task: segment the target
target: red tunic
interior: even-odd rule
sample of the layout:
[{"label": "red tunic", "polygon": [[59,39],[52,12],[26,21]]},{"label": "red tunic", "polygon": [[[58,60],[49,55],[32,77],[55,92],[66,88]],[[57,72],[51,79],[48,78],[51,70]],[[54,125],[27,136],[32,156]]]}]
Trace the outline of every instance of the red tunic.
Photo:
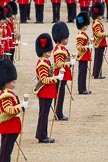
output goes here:
[{"label": "red tunic", "polygon": [[104,31],[104,27],[101,21],[97,19],[93,21],[92,28],[94,40],[94,44],[97,39],[101,40],[99,44],[99,47],[106,47],[107,45],[106,40],[106,36],[101,36]]},{"label": "red tunic", "polygon": [[69,58],[69,54],[66,48],[62,45],[56,45],[53,52],[54,56],[54,62],[57,67],[54,72],[54,73],[56,77],[59,73],[60,68],[64,67],[65,71],[63,80],[72,80],[71,70],[69,66],[65,65],[66,58],[67,60]]},{"label": "red tunic", "polygon": [[101,0],[92,0],[92,3],[97,2],[101,2]]},{"label": "red tunic", "polygon": [[[2,56],[4,52],[4,46],[2,41],[0,39],[0,56]],[[2,34],[3,30],[2,25],[0,25],[0,35],[4,35]]]},{"label": "red tunic", "polygon": [[78,62],[79,61],[91,61],[91,53],[89,49],[86,49],[88,48],[83,46],[87,46],[89,43],[89,39],[87,35],[84,31],[81,31],[78,33],[76,45],[78,52],[78,56],[82,55],[81,56],[79,60],[78,59],[77,57]]},{"label": "red tunic", "polygon": [[[6,90],[0,91],[0,116],[2,112],[3,113],[6,113],[8,117],[9,116],[10,118],[10,116],[20,114],[18,113],[22,112],[22,106],[23,105],[19,104],[19,102],[16,95],[15,95],[13,91],[9,89],[4,89]],[[17,133],[19,134],[21,130],[21,122],[19,117],[15,116],[13,117],[12,118],[1,123],[0,124],[0,134],[10,134]]]},{"label": "red tunic", "polygon": [[9,52],[10,48],[9,47],[9,43],[8,34],[7,25],[6,24],[2,25],[2,30],[3,28],[2,34],[2,38],[6,40],[2,40],[1,38],[1,41],[4,46],[4,52]]},{"label": "red tunic", "polygon": [[108,4],[108,0],[105,0],[106,4]]},{"label": "red tunic", "polygon": [[10,26],[8,22],[7,25],[7,34],[9,38],[9,50],[13,48],[14,48],[13,44],[12,31],[11,27]]},{"label": "red tunic", "polygon": [[11,18],[8,22],[9,28],[10,26],[11,32],[12,40],[10,40],[10,44],[9,45],[10,49],[16,48],[15,47],[15,42],[16,40],[14,36],[13,36],[15,33],[15,25],[13,20]]},{"label": "red tunic", "polygon": [[18,4],[29,4],[29,0],[17,0]]},{"label": "red tunic", "polygon": [[52,3],[61,3],[61,0],[51,0]]},{"label": "red tunic", "polygon": [[35,4],[38,5],[43,5],[45,2],[45,0],[34,0]]},{"label": "red tunic", "polygon": [[81,7],[88,7],[90,3],[90,0],[79,0],[80,6]]},{"label": "red tunic", "polygon": [[4,6],[3,7],[9,2],[11,1],[9,0],[0,0],[0,6]]},{"label": "red tunic", "polygon": [[66,0],[66,3],[72,4],[70,3],[76,3],[76,1],[74,0]]},{"label": "red tunic", "polygon": [[56,88],[55,83],[51,78],[50,76],[49,78],[49,73],[51,69],[51,65],[49,60],[45,58],[44,59],[43,57],[39,59],[36,66],[36,74],[38,79],[39,77],[39,81],[41,81],[44,85],[38,93],[37,96],[41,98],[56,98]]}]

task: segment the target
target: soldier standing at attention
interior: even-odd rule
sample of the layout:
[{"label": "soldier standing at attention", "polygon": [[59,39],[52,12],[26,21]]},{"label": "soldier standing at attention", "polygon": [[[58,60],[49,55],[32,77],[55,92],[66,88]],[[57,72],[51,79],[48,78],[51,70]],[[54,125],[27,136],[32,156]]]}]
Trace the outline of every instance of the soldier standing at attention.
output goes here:
[{"label": "soldier standing at attention", "polygon": [[47,130],[48,128],[48,118],[51,105],[53,98],[56,98],[56,88],[55,83],[57,82],[56,78],[52,75],[50,75],[51,71],[51,64],[49,58],[53,49],[53,45],[52,40],[49,34],[48,33],[44,33],[42,34],[41,34],[37,37],[35,45],[37,55],[39,58],[36,65],[36,75],[39,81],[42,85],[41,89],[38,91],[37,96],[39,100],[39,115],[37,127],[36,134],[35,138],[36,137],[39,141],[39,143],[54,143],[55,141],[55,139],[54,138],[50,138],[49,139]]},{"label": "soldier standing at attention", "polygon": [[89,8],[90,0],[79,0],[80,7],[80,11],[85,11],[89,13]]},{"label": "soldier standing at attention", "polygon": [[[61,81],[61,85],[59,95],[56,111],[56,116],[57,114],[58,120],[60,120],[64,121],[68,120],[68,117],[63,114],[63,106],[65,94],[65,87],[67,83],[67,81],[72,81],[72,77],[70,65],[74,65],[75,64],[75,60],[69,58],[71,57],[68,51],[65,46],[68,44],[69,32],[69,30],[67,26],[64,22],[58,22],[54,24],[52,28],[52,35],[53,39],[56,44],[55,47],[53,51],[54,59],[54,63],[56,67],[55,71],[54,72],[54,73],[56,77],[59,73],[60,68],[64,68],[65,70],[63,80]],[[58,86],[59,88],[60,81],[58,80],[56,84],[56,88],[58,92]],[[56,106],[56,102],[55,100],[55,104]]]},{"label": "soldier standing at attention", "polygon": [[0,131],[1,137],[0,156],[0,162],[10,162],[11,160],[11,155],[14,147],[15,141],[16,141],[18,136],[21,132],[21,123],[19,114],[24,111],[28,108],[28,103],[27,101],[23,101],[21,104],[20,102],[17,95],[15,94],[13,90],[15,87],[16,80],[17,78],[17,74],[16,69],[11,60],[6,59],[2,59],[1,61],[0,59]]},{"label": "soldier standing at attention", "polygon": [[89,46],[89,38],[86,33],[85,31],[87,30],[88,26],[90,23],[90,19],[88,13],[83,11],[84,12],[81,12],[77,15],[76,20],[76,25],[79,31],[76,39],[76,45],[78,53],[77,57],[77,61],[79,61],[78,70],[78,90],[79,94],[81,94],[86,95],[91,93],[91,91],[87,90],[86,85],[87,69],[88,65],[88,61],[91,61],[91,53],[89,48],[91,48],[94,46],[92,45],[91,47],[91,43]]},{"label": "soldier standing at attention", "polygon": [[108,33],[105,33],[104,30],[104,26],[102,22],[102,17],[104,13],[104,11],[103,6],[101,2],[95,2],[97,3],[93,3],[93,5],[91,7],[91,15],[93,20],[92,27],[92,28],[94,40],[93,44],[94,42],[95,54],[94,60],[93,71],[93,75],[94,79],[105,79],[105,76],[102,76],[102,68],[103,58],[105,47],[107,47],[106,38],[108,35]]},{"label": "soldier standing at attention", "polygon": [[68,19],[67,23],[74,23],[74,19],[76,18],[76,0],[66,0],[67,8]]},{"label": "soldier standing at attention", "polygon": [[20,23],[27,23],[27,12],[28,8],[29,0],[17,0],[18,4],[19,4],[20,18]]},{"label": "soldier standing at attention", "polygon": [[44,0],[34,0],[35,6],[35,14],[36,22],[34,23],[43,23],[44,15]]},{"label": "soldier standing at attention", "polygon": [[61,4],[61,0],[54,0],[50,1],[52,2],[52,9],[53,19],[52,23],[54,23],[60,21],[60,12]]}]

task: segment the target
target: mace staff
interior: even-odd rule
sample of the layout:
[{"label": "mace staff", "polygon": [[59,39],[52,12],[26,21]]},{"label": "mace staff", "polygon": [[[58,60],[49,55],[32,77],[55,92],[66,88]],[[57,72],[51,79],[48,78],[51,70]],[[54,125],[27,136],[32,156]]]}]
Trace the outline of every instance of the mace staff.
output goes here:
[{"label": "mace staff", "polygon": [[[107,60],[105,59],[106,57],[105,58],[107,51],[107,47],[106,47],[104,52],[103,55],[104,59]],[[99,78],[102,74],[102,71],[103,59],[102,62],[101,68],[99,74]]]},{"label": "mace staff", "polygon": [[21,145],[22,135],[23,131],[22,133],[23,128],[25,115],[25,111],[24,110],[22,116],[22,120],[21,124],[22,122],[21,127],[21,131],[19,139],[19,144],[17,156],[16,162],[20,161],[19,160],[20,150]]},{"label": "mace staff", "polygon": [[[14,33],[15,34],[16,40],[15,44],[18,44],[18,46],[16,46],[15,51],[15,60],[18,61],[20,60],[20,52],[21,48],[20,50],[21,46],[21,43],[20,45],[21,40],[20,29],[20,21],[19,20],[15,20],[16,28],[17,33],[18,34]],[[16,36],[17,36],[18,37],[16,37]]]},{"label": "mace staff", "polygon": [[87,67],[89,71],[88,80],[88,92],[90,88],[91,76],[92,76],[91,73],[91,64],[92,56],[93,44],[93,38],[91,38],[90,41],[89,47],[91,54],[90,60],[89,67]]},{"label": "mace staff", "polygon": [[[61,81],[63,79],[59,80],[59,84],[58,88],[56,101],[54,109],[53,120],[52,121],[50,133],[50,138],[51,138],[53,126],[54,124],[55,116],[58,104],[59,95],[60,95]],[[59,74],[63,74],[64,76],[65,69],[61,68]]]},{"label": "mace staff", "polygon": [[19,149],[23,156],[25,160],[26,162],[27,160],[27,159],[25,155],[17,141],[16,142],[16,143]]},{"label": "mace staff", "polygon": [[51,108],[53,112],[55,116],[55,119],[58,120],[58,118],[56,114],[57,113],[54,113],[54,109],[52,105],[51,104]]},{"label": "mace staff", "polygon": [[107,61],[106,55],[108,47],[108,46],[107,46],[103,55],[104,58],[107,64],[108,64],[108,59]]},{"label": "mace staff", "polygon": [[67,83],[66,85],[71,98],[71,100],[74,100],[73,95],[72,97],[71,92]]},{"label": "mace staff", "polygon": [[[24,121],[25,115],[25,109],[22,114],[21,128],[21,131],[19,139],[19,144],[17,156],[16,162],[20,161],[19,160],[20,151],[22,138],[23,130]],[[24,102],[28,102],[29,96],[29,94],[24,94]]]},{"label": "mace staff", "polygon": [[72,100],[73,100],[72,96],[73,84],[74,71],[74,65],[72,65],[72,71],[71,69],[72,78],[71,82],[70,95],[70,100],[69,113],[69,117],[70,119],[72,108]]},{"label": "mace staff", "polygon": [[55,116],[58,104],[58,102],[60,91],[61,85],[61,81],[59,81],[58,91],[57,94],[56,103],[54,109],[54,113],[51,127],[50,134],[50,138],[51,138],[53,126],[54,124]]}]

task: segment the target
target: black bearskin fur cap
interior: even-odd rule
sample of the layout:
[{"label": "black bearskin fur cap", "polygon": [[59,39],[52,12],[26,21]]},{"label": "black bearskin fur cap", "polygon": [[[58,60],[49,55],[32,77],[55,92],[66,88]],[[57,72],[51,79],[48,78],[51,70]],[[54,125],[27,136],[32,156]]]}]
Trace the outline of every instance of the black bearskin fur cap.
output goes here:
[{"label": "black bearskin fur cap", "polygon": [[51,37],[48,33],[42,33],[44,34],[40,34],[37,38],[35,44],[35,49],[38,57],[41,57],[44,52],[48,52],[53,50],[53,45]]},{"label": "black bearskin fur cap", "polygon": [[18,9],[17,5],[15,1],[10,1],[8,4],[8,5],[12,10],[12,15],[16,15],[18,13]]},{"label": "black bearskin fur cap", "polygon": [[103,16],[104,12],[104,10],[103,6],[101,2],[95,2],[97,3],[93,3],[93,5],[91,7],[91,15],[93,20],[94,20],[99,16]]},{"label": "black bearskin fur cap", "polygon": [[85,26],[90,24],[90,19],[88,13],[88,12],[83,11],[79,13],[76,18],[76,25],[78,29],[80,29]]},{"label": "black bearskin fur cap", "polygon": [[17,79],[17,72],[15,67],[11,60],[7,59],[1,59],[0,62],[0,90],[3,89],[3,88],[6,82],[7,83]]},{"label": "black bearskin fur cap", "polygon": [[52,36],[55,43],[60,43],[63,39],[67,39],[69,36],[69,30],[65,22],[60,22],[62,21],[55,23],[52,28]]},{"label": "black bearskin fur cap", "polygon": [[6,19],[6,15],[3,7],[1,5],[0,8],[0,20],[5,20]]},{"label": "black bearskin fur cap", "polygon": [[6,18],[10,18],[12,15],[12,10],[7,4],[4,8],[5,14],[6,14]]}]

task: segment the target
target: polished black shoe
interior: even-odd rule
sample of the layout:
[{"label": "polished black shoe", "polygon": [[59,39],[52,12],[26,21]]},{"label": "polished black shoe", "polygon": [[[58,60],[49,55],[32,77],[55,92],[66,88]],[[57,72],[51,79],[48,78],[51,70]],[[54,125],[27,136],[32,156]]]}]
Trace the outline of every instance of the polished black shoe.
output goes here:
[{"label": "polished black shoe", "polygon": [[67,21],[67,23],[72,23],[72,21]]},{"label": "polished black shoe", "polygon": [[94,77],[94,79],[105,79],[105,76],[101,76],[99,77]]},{"label": "polished black shoe", "polygon": [[82,92],[79,92],[79,94],[88,95],[86,94],[91,94],[93,92],[91,91],[86,90]]},{"label": "polished black shoe", "polygon": [[67,121],[68,119],[69,118],[63,115],[62,117],[58,118],[58,120]]},{"label": "polished black shoe", "polygon": [[55,141],[55,139],[51,138],[47,138],[49,137],[43,139],[39,139],[39,143],[54,143]]},{"label": "polished black shoe", "polygon": [[35,22],[33,23],[36,24],[40,23],[41,22],[37,21]]},{"label": "polished black shoe", "polygon": [[105,79],[105,76],[101,76],[99,77],[97,78],[99,79]]},{"label": "polished black shoe", "polygon": [[56,23],[56,21],[52,21],[51,23]]},{"label": "polished black shoe", "polygon": [[29,22],[23,21],[19,22],[22,24],[27,24]]},{"label": "polished black shoe", "polygon": [[38,22],[41,24],[44,24],[44,22],[42,21]]},{"label": "polished black shoe", "polygon": [[69,20],[71,21],[67,21],[67,23],[74,23],[74,20]]}]

